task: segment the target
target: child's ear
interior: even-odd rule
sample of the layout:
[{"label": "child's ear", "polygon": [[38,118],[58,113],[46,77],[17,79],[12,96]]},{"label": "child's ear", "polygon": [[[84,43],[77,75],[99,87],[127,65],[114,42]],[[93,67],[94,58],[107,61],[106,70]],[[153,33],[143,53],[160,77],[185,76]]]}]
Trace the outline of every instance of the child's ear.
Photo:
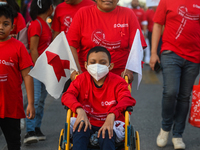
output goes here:
[{"label": "child's ear", "polygon": [[12,32],[15,26],[13,23],[11,30]]},{"label": "child's ear", "polygon": [[85,62],[85,65],[84,63],[85,66],[86,71],[87,69],[87,62]]},{"label": "child's ear", "polygon": [[114,63],[110,63],[109,71],[113,69],[114,65]]}]

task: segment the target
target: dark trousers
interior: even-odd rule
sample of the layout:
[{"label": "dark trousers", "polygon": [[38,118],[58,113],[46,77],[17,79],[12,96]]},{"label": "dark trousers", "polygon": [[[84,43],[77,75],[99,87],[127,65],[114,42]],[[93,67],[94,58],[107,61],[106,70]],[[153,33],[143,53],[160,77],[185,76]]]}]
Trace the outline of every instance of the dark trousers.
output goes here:
[{"label": "dark trousers", "polygon": [[[89,143],[90,137],[91,135],[100,129],[100,127],[98,127],[92,126],[92,128],[90,131],[89,127],[85,133],[84,130],[84,125],[79,133],[78,130],[78,126],[74,133],[73,134],[73,150],[87,150],[87,147]],[[105,137],[103,140],[102,135],[102,133],[100,136],[98,140],[100,148],[100,150],[115,150],[115,143],[116,135],[114,131],[113,132],[113,136],[110,140],[109,137],[107,129],[105,133]]]},{"label": "dark trousers", "polygon": [[1,117],[0,120],[0,127],[5,137],[7,143],[8,149],[9,150],[20,150],[21,145],[20,140],[21,140],[20,133],[21,135],[20,123],[20,119],[6,118],[2,119]]}]

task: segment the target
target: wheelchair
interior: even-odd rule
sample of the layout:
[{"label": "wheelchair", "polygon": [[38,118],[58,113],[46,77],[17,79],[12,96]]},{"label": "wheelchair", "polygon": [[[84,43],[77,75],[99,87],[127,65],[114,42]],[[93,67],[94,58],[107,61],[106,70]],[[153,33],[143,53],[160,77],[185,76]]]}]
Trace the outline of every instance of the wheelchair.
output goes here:
[{"label": "wheelchair", "polygon": [[[133,108],[131,107],[127,107],[124,113],[125,113],[125,137],[124,141],[120,142],[121,143],[116,143],[115,148],[116,146],[116,150],[140,150],[140,145],[139,132],[134,129],[132,125],[131,125],[129,120],[130,116],[130,114],[129,113],[133,111]],[[75,112],[74,114],[69,108],[65,106],[65,108],[67,111],[66,121],[65,124],[64,129],[61,130],[59,139],[58,150],[73,150],[73,144],[71,139],[70,138],[70,118],[75,116]],[[88,149],[99,149],[99,146],[94,146],[90,144],[88,145]],[[128,78],[129,77],[125,76],[125,79],[128,84]],[[130,84],[128,88],[131,92],[131,89]]]}]

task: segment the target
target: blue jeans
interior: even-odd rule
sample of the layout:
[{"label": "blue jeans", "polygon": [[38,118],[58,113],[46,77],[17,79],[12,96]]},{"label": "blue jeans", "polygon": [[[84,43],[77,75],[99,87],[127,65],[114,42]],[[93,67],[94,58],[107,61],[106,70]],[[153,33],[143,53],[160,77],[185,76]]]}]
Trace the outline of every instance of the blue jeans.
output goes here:
[{"label": "blue jeans", "polygon": [[184,132],[186,120],[189,108],[189,103],[190,97],[195,80],[199,72],[199,68],[200,64],[191,62],[187,60],[184,59],[173,52],[166,54],[163,52],[161,56],[161,64],[163,68],[163,86],[162,111],[162,129],[165,131],[170,131],[173,124],[173,137],[182,137],[183,132]]},{"label": "blue jeans", "polygon": [[43,116],[43,115],[45,100],[47,96],[47,92],[44,84],[38,80],[34,78],[33,77],[34,87],[34,105],[36,114],[35,118],[31,120],[26,118],[26,128],[27,132],[31,131],[35,131],[36,126],[37,127],[40,128]]},{"label": "blue jeans", "polygon": [[[90,131],[89,127],[85,133],[84,131],[84,127],[85,127],[84,125],[79,133],[78,130],[77,130],[79,126],[78,126],[75,131],[74,133],[73,131],[73,150],[87,150],[87,146],[88,146],[90,140],[90,136],[94,133],[100,129],[100,127],[98,127],[92,126],[92,128]],[[110,140],[109,137],[107,129],[105,133],[105,137],[103,140],[102,135],[102,133],[100,136],[98,140],[100,148],[100,150],[115,150],[115,143],[116,135],[114,131],[113,132],[113,136]]]}]

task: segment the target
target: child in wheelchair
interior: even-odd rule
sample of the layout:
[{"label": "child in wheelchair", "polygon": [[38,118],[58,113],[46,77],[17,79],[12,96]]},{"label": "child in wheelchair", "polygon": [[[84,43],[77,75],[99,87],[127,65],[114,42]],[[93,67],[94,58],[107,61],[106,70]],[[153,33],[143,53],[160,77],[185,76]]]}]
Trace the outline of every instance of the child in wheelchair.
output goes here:
[{"label": "child in wheelchair", "polygon": [[87,55],[87,62],[85,62],[85,67],[87,71],[79,75],[70,85],[67,91],[63,94],[62,99],[62,103],[68,107],[77,114],[76,119],[73,126],[73,150],[87,150],[88,145],[90,141],[90,136],[96,132],[100,149],[105,150],[115,150],[116,135],[116,131],[114,129],[114,123],[117,127],[117,122],[124,122],[125,118],[123,113],[128,106],[134,106],[136,102],[134,98],[132,98],[129,90],[128,89],[128,85],[123,78],[113,73],[109,72],[115,66],[111,62],[111,58],[110,54],[106,48],[100,46],[96,46],[89,51]]}]

